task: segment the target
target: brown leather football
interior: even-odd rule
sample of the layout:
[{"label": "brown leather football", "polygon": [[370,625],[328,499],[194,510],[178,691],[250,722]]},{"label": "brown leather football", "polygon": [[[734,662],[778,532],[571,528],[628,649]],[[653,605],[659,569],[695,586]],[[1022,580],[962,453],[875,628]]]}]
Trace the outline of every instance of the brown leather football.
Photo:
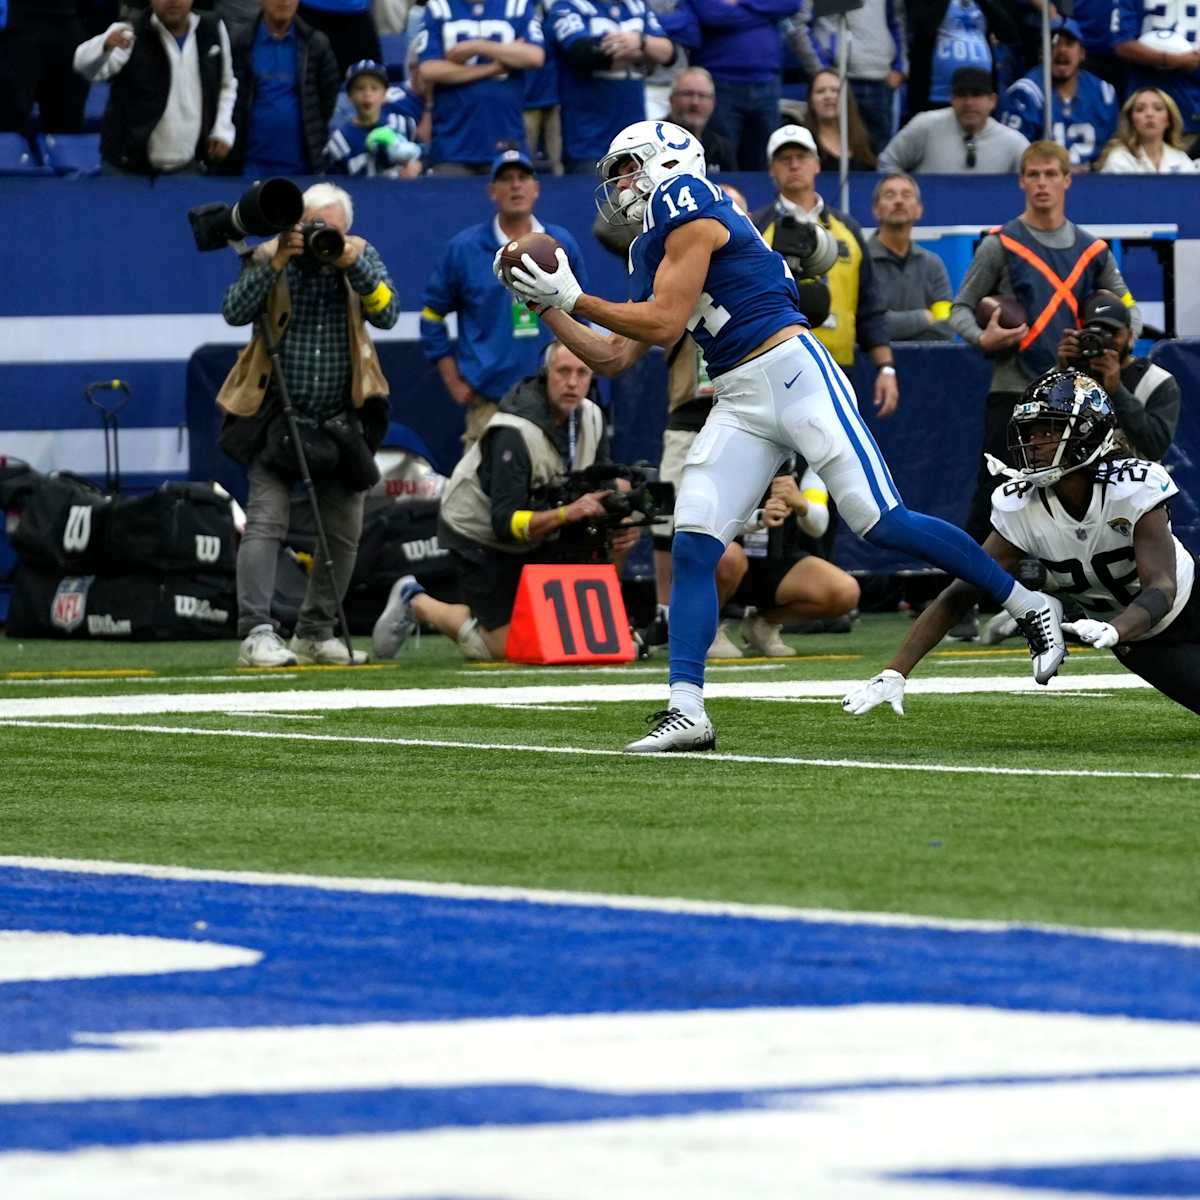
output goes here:
[{"label": "brown leather football", "polygon": [[521,260],[523,255],[528,254],[539,267],[548,272],[554,272],[559,268],[555,253],[561,244],[554,238],[543,232],[532,232],[504,245],[501,257],[501,265],[506,277],[511,279],[509,272],[513,266],[523,266]]},{"label": "brown leather football", "polygon": [[975,309],[975,319],[981,328],[985,328],[989,323],[994,309],[999,308],[999,326],[1004,329],[1015,329],[1028,322],[1028,317],[1023,307],[1013,296],[999,295],[990,295],[980,300]]}]

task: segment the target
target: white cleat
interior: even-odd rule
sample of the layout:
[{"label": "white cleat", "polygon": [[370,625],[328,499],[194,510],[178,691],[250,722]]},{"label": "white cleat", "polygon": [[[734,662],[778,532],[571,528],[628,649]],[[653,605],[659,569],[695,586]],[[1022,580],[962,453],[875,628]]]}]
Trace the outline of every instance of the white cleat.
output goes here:
[{"label": "white cleat", "polygon": [[239,666],[256,667],[274,667],[295,666],[298,658],[285,644],[270,624],[263,624],[253,628],[241,643],[238,660]]},{"label": "white cleat", "polygon": [[1056,597],[1040,593],[1034,593],[1035,601],[1018,621],[1018,627],[1029,644],[1035,682],[1045,685],[1057,672],[1066,656],[1067,651],[1062,629],[1063,608],[1061,603]]},{"label": "white cleat", "polygon": [[404,598],[403,593],[407,586],[416,582],[415,577],[410,574],[397,580],[390,591],[388,600],[373,628],[372,643],[372,654],[375,661],[394,658],[400,649],[417,629],[417,623],[412,615],[409,601]]},{"label": "white cleat", "polygon": [[729,637],[726,626],[723,622],[718,627],[716,634],[706,654],[706,659],[739,659],[745,656],[743,652]]},{"label": "white cleat", "polygon": [[742,634],[746,641],[749,649],[760,655],[770,657],[786,657],[795,656],[797,652],[782,639],[781,626],[770,623],[759,615],[745,620],[742,626]]},{"label": "white cleat", "polygon": [[982,645],[994,645],[1013,637],[1019,633],[1017,619],[1006,611],[1002,610],[989,619],[982,631],[979,639]]},{"label": "white cleat", "polygon": [[[332,637],[319,641],[293,636],[288,646],[299,663],[311,665],[332,665],[345,666],[352,665],[350,655],[344,642],[336,638]],[[366,662],[368,657],[365,651],[353,650],[353,665],[360,665]]]},{"label": "white cleat", "polygon": [[714,728],[706,713],[694,718],[686,716],[678,709],[668,708],[654,714],[647,720],[655,722],[654,728],[645,736],[626,745],[625,751],[631,753],[697,752],[715,749],[716,741]]}]

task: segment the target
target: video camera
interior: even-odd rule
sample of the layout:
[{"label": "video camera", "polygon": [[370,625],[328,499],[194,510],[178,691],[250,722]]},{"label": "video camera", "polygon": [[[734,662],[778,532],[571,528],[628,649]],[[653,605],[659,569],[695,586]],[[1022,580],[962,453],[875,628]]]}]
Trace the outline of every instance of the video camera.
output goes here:
[{"label": "video camera", "polygon": [[[295,227],[301,220],[304,212],[303,196],[296,184],[286,178],[274,177],[253,184],[233,207],[216,202],[189,209],[188,216],[197,248],[202,252],[218,250],[240,243],[247,236],[270,237]],[[301,224],[305,253],[319,264],[331,264],[341,257],[346,242],[340,231],[317,219]]]},{"label": "video camera", "polygon": [[[657,469],[647,464],[604,463],[576,470],[532,491],[530,498],[531,508],[543,511],[568,505],[587,493],[608,488],[614,488],[602,501],[605,514],[564,527],[556,542],[570,561],[589,561],[589,557],[603,559],[613,535],[620,528],[638,528],[650,525],[662,515],[673,511],[675,497],[673,485],[657,479]],[[631,485],[627,491],[615,490],[615,482],[621,478]]]}]

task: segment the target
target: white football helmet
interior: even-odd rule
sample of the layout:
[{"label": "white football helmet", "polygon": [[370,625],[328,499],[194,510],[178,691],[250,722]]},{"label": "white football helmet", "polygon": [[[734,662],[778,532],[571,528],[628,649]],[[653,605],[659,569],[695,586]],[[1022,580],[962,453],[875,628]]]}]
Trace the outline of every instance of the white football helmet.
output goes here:
[{"label": "white football helmet", "polygon": [[607,153],[596,165],[602,182],[596,190],[597,208],[609,223],[616,225],[641,224],[649,197],[657,186],[669,178],[683,174],[706,176],[706,165],[703,149],[698,138],[679,125],[661,121],[641,121],[628,126],[614,137]]}]

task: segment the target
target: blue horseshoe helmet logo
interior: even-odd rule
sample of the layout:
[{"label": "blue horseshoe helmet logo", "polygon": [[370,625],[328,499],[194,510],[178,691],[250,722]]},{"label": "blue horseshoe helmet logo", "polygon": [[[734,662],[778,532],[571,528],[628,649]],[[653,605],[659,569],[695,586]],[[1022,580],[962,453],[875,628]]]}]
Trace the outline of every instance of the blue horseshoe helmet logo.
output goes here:
[{"label": "blue horseshoe helmet logo", "polygon": [[690,145],[690,138],[685,136],[684,142],[679,143],[667,142],[663,130],[663,122],[656,123],[656,135],[660,141],[664,143],[667,148],[671,149],[680,150],[687,149]]}]

